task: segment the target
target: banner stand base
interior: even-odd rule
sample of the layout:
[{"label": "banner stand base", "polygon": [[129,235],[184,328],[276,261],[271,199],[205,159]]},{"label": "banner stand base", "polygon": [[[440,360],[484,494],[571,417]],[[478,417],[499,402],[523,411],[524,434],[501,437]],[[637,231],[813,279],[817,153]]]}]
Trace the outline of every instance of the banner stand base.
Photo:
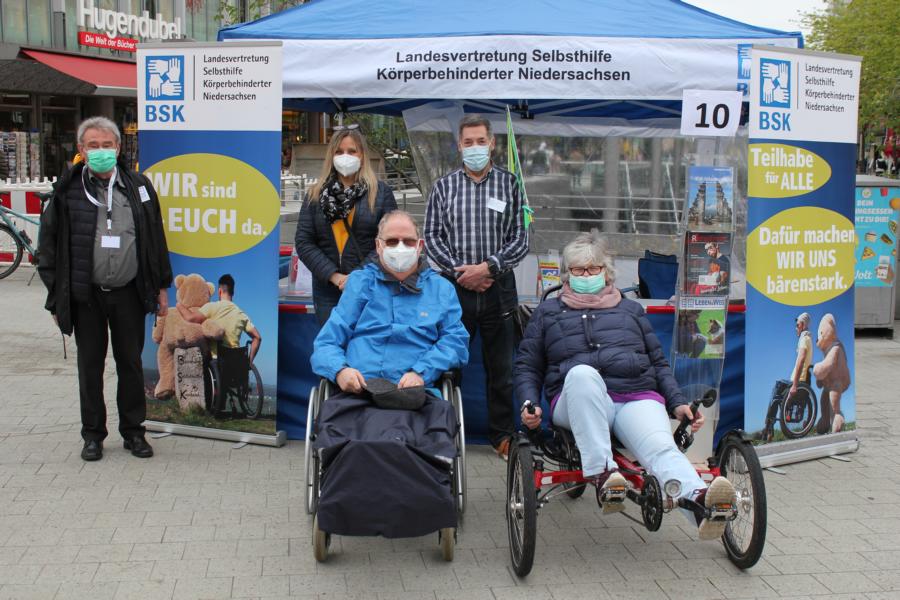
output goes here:
[{"label": "banner stand base", "polygon": [[859,447],[859,437],[857,431],[848,431],[805,439],[776,442],[755,447],[761,467],[765,468],[844,454],[857,451]]},{"label": "banner stand base", "polygon": [[282,430],[276,431],[275,435],[269,435],[237,431],[207,428],[173,423],[150,421],[145,421],[143,424],[148,431],[158,432],[239,443],[246,443],[276,447],[282,447],[286,442],[286,433]]}]

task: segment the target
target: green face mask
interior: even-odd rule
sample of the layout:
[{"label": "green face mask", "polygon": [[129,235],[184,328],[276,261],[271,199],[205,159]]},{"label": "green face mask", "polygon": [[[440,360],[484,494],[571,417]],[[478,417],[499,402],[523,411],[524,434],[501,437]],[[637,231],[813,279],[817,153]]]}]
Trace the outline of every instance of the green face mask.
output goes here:
[{"label": "green face mask", "polygon": [[106,173],[110,171],[115,167],[117,158],[116,149],[95,149],[87,151],[87,163],[91,170],[97,173]]},{"label": "green face mask", "polygon": [[570,276],[569,281],[569,285],[574,292],[582,294],[594,294],[600,292],[606,285],[605,274],[602,272],[596,275],[576,276]]}]

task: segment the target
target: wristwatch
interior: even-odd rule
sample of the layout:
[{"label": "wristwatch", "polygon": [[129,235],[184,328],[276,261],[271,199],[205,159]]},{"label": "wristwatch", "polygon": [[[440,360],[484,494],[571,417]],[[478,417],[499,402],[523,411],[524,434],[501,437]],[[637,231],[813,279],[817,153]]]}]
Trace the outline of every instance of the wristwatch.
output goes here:
[{"label": "wristwatch", "polygon": [[489,259],[485,262],[487,262],[489,270],[491,276],[495,276],[499,275],[501,271],[499,265],[494,261]]}]

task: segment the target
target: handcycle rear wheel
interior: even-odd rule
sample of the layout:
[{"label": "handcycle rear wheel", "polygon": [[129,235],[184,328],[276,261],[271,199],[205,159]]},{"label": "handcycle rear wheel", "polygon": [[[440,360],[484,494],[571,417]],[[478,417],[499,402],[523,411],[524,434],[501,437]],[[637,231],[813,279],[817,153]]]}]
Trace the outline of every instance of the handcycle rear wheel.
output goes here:
[{"label": "handcycle rear wheel", "polygon": [[719,458],[719,464],[722,476],[727,478],[734,486],[737,494],[737,518],[727,523],[722,539],[729,558],[734,565],[742,569],[748,569],[757,563],[762,553],[765,542],[767,519],[766,492],[762,470],[753,445],[737,436],[729,436],[724,442]]},{"label": "handcycle rear wheel", "polygon": [[533,565],[536,540],[536,490],[534,482],[534,466],[530,445],[513,439],[510,449],[507,478],[507,498],[506,509],[511,558],[513,569],[518,576],[523,577],[529,574]]},{"label": "handcycle rear wheel", "polygon": [[247,396],[240,399],[241,410],[248,419],[256,419],[261,415],[264,401],[263,384],[259,373],[255,365],[251,363],[248,375],[249,379],[247,392]]},{"label": "handcycle rear wheel", "polygon": [[13,273],[17,268],[21,262],[23,254],[23,247],[21,242],[9,227],[0,224],[0,280]]},{"label": "handcycle rear wheel", "polygon": [[[806,436],[814,426],[816,414],[816,404],[812,390],[805,384],[800,384],[795,394],[789,395],[788,391],[782,405],[782,411],[780,427],[785,437],[789,439],[797,439]],[[795,415],[800,415],[799,420]]]}]

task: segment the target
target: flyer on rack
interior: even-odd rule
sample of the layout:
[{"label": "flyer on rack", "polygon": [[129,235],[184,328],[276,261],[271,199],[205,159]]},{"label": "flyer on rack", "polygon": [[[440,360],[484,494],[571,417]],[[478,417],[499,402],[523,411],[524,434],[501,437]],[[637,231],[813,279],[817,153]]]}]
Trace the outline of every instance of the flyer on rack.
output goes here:
[{"label": "flyer on rack", "polygon": [[710,295],[721,296],[727,296],[729,292],[731,271],[730,260],[732,245],[732,236],[731,232],[687,231],[686,236],[684,262],[685,266],[682,290],[684,294],[694,296]]},{"label": "flyer on rack", "polygon": [[732,229],[734,216],[734,202],[733,169],[729,167],[691,166],[688,170],[688,213],[687,218],[688,228],[693,230],[712,229],[718,230],[727,229]]}]

